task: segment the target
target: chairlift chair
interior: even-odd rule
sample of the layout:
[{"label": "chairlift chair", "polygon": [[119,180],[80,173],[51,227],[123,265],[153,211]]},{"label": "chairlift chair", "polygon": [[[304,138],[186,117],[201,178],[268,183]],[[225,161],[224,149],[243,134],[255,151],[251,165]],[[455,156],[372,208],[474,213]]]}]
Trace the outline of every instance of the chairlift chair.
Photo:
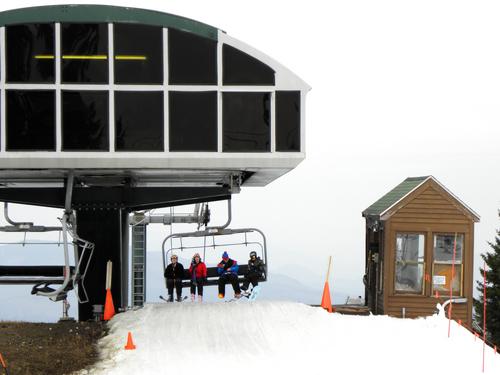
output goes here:
[{"label": "chairlift chair", "polygon": [[[162,249],[163,269],[165,269],[167,260],[170,253],[179,251],[199,249],[203,248],[204,253],[203,256],[204,260],[207,248],[212,248],[214,249],[222,247],[226,248],[245,245],[245,246],[252,245],[257,246],[263,259],[265,272],[259,280],[263,282],[267,280],[267,247],[266,238],[264,234],[261,230],[254,228],[231,229],[223,227],[215,227],[197,231],[172,234],[166,237],[162,244]],[[217,285],[219,276],[216,266],[212,267],[207,267],[207,281],[204,285],[212,286]],[[216,243],[214,239],[224,236],[233,236],[239,234],[244,236],[244,241],[240,241],[227,243]],[[188,238],[204,238],[203,246],[184,246],[181,240]],[[239,264],[238,276],[239,282],[243,282],[248,269],[248,264]],[[186,269],[183,279],[182,286],[186,287],[190,286],[190,278],[189,273]],[[261,235],[261,241],[248,241],[248,234],[255,233]],[[180,246],[175,247],[171,245],[176,238],[180,241]],[[207,238],[212,238],[212,243],[207,245]],[[170,246],[166,245],[170,242]]]},{"label": "chairlift chair", "polygon": [[[77,236],[74,227],[75,218],[71,206],[71,200],[73,184],[73,173],[69,174],[66,190],[65,210],[61,220],[61,227],[51,227],[37,226],[29,222],[14,222],[8,216],[8,204],[4,203],[4,214],[9,226],[0,227],[0,231],[9,232],[39,232],[58,231],[62,232],[64,256],[64,265],[60,266],[0,266],[0,284],[34,284],[31,294],[47,297],[54,301],[60,301],[66,299],[68,291],[72,290],[79,281],[85,298],[81,298],[79,292],[77,295],[79,302],[84,303],[88,302],[88,296],[83,283],[93,254],[94,244]],[[75,265],[70,267],[68,234],[73,238]],[[31,244],[28,242],[22,242],[23,246]],[[81,249],[80,256],[77,250]],[[56,289],[55,285],[60,285]]]}]

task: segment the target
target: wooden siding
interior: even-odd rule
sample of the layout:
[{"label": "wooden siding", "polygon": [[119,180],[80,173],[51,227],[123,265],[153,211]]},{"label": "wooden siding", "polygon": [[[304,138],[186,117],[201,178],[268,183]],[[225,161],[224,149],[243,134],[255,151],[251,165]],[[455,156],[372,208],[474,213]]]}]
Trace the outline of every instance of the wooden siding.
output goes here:
[{"label": "wooden siding", "polygon": [[[397,232],[422,233],[425,237],[425,274],[432,280],[433,247],[434,233],[460,233],[464,235],[463,266],[463,289],[462,296],[467,298],[467,303],[453,305],[453,319],[460,319],[469,326],[472,321],[473,260],[474,220],[467,211],[458,205],[456,200],[434,182],[429,181],[407,197],[392,210],[384,224],[385,231],[384,246],[385,253],[384,272],[384,284],[383,313],[392,316],[401,317],[403,306],[406,310],[405,315],[409,318],[432,315],[436,310],[437,301],[433,296],[431,281],[425,283],[423,295],[395,294],[395,254],[396,236]],[[444,302],[447,298],[443,296],[440,302]]]},{"label": "wooden siding", "polygon": [[[389,296],[388,302],[389,306],[386,310],[386,314],[395,317],[402,317],[402,308],[405,308],[405,316],[408,318],[415,318],[425,316],[429,316],[433,314],[437,311],[436,307],[437,303],[444,303],[447,298],[440,298],[439,300],[433,297],[415,296],[405,296],[400,295],[396,296]],[[465,323],[469,322],[468,303],[463,303],[461,304],[454,304],[452,310],[452,318],[456,320],[460,319]]]},{"label": "wooden siding", "polygon": [[396,212],[391,218],[392,222],[429,223],[464,224],[470,223],[470,219],[449,199],[444,196],[433,187],[429,186],[419,194]]}]

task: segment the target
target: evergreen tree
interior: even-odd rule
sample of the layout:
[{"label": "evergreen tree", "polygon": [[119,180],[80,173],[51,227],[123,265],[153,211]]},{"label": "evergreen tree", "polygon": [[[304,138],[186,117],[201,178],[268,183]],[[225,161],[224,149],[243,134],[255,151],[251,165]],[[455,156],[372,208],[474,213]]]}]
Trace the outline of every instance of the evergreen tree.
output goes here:
[{"label": "evergreen tree", "polygon": [[[486,319],[487,339],[495,344],[500,346],[500,230],[496,230],[497,234],[494,242],[489,242],[489,246],[494,250],[480,255],[487,265],[486,278]],[[484,299],[483,288],[483,267],[481,267],[481,281],[477,281],[477,289],[479,292],[479,299],[474,299],[475,319],[481,328],[483,328],[483,303]]]}]

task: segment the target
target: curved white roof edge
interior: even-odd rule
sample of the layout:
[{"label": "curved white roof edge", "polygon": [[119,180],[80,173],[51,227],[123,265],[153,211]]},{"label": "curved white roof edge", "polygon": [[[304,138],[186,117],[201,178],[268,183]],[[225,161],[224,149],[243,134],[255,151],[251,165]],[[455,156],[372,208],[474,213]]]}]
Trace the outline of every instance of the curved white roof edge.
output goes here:
[{"label": "curved white roof edge", "polygon": [[276,81],[275,85],[277,90],[296,90],[307,91],[311,90],[311,86],[309,85],[303,80],[290,70],[269,56],[249,45],[237,39],[230,36],[219,29],[218,34],[218,41],[230,45],[252,56],[273,68],[276,73],[275,77]]}]

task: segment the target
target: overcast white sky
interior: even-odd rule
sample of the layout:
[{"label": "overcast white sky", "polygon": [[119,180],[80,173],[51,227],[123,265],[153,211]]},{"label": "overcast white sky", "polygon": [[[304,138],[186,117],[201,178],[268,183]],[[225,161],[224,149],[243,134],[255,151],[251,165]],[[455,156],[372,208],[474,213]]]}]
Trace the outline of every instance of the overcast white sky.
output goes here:
[{"label": "overcast white sky", "polygon": [[[477,270],[480,253],[488,249],[486,241],[491,241],[500,225],[497,214],[500,204],[500,47],[500,3],[493,1],[354,1],[282,1],[260,0],[244,1],[226,0],[107,1],[106,4],[148,8],[188,17],[217,27],[272,57],[296,73],[313,88],[307,97],[306,160],[295,170],[264,188],[245,188],[233,200],[234,226],[256,226],[268,234],[272,267],[281,268],[300,279],[300,263],[325,274],[328,254],[334,256],[333,283],[348,293],[361,294],[363,290],[361,280],[364,270],[364,222],[360,212],[408,176],[433,175],[481,216],[481,222],[476,225],[475,252]],[[0,10],[36,5],[65,3],[25,1],[2,1]],[[165,228],[150,230],[149,249],[159,249]]]}]

